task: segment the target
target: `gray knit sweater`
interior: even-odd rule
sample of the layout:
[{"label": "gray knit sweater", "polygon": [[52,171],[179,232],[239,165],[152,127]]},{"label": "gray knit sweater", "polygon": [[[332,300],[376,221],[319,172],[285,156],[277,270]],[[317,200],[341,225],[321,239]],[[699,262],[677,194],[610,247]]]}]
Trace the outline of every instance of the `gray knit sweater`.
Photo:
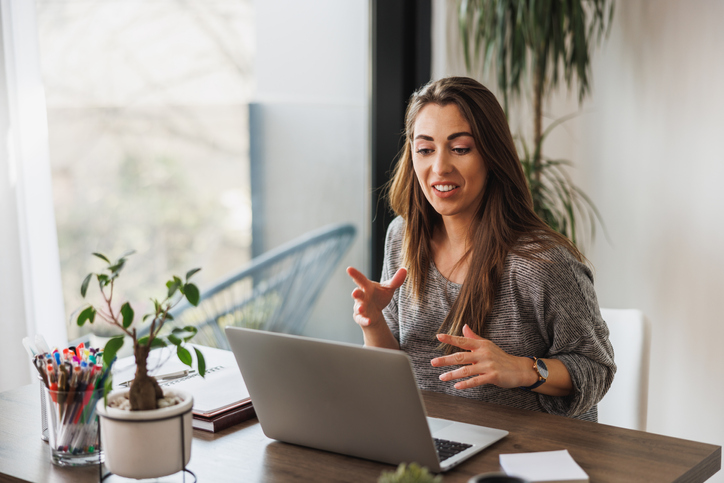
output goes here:
[{"label": "gray knit sweater", "polygon": [[[528,259],[509,253],[492,312],[485,322],[482,336],[492,341],[508,354],[561,360],[570,373],[574,392],[566,397],[548,396],[520,389],[506,389],[491,385],[462,390],[453,388],[454,381],[442,382],[437,376],[452,369],[430,365],[431,359],[442,355],[435,336],[462,287],[444,278],[431,262],[420,304],[409,293],[407,280],[396,292],[391,302],[383,311],[386,321],[403,350],[411,357],[419,388],[532,410],[542,411],[597,422],[597,404],[607,392],[615,373],[613,350],[608,338],[608,329],[600,314],[593,285],[593,277],[589,268],[576,260],[563,248],[548,250],[535,256],[554,262]],[[401,265],[401,248],[405,222],[399,216],[391,224],[387,233],[382,280],[389,280]]]}]

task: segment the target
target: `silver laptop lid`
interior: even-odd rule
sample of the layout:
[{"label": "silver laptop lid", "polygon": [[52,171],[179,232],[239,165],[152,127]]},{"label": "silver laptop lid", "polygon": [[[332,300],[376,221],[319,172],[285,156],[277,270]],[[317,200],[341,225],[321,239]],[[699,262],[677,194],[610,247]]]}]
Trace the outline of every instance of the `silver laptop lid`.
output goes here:
[{"label": "silver laptop lid", "polygon": [[426,418],[425,411],[408,356],[400,351],[372,348],[228,326],[226,334],[248,389],[262,429],[268,438],[392,464],[414,461],[438,472],[440,467]]}]

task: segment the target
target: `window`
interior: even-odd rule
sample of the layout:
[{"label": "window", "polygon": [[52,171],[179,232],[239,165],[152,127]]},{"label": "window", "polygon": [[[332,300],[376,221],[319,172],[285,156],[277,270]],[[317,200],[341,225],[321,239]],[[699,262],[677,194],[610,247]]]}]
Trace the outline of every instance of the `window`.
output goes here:
[{"label": "window", "polygon": [[[165,277],[201,266],[196,282],[209,284],[243,265],[251,256],[251,198],[250,189],[248,106],[254,87],[254,20],[252,0],[152,1],[39,0],[36,4],[42,74],[47,98],[49,140],[54,199],[65,304],[69,322],[69,339],[81,335],[70,314],[83,304],[78,287],[86,274],[103,266],[91,253],[99,251],[113,257],[131,248],[136,250],[123,276],[123,295],[137,304],[163,294]],[[147,309],[135,305],[137,314]]]}]

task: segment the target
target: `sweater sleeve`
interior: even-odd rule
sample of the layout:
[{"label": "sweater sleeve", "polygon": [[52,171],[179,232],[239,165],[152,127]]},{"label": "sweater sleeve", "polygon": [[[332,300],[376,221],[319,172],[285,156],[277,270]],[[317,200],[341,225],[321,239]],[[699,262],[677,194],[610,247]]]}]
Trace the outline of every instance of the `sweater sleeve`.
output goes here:
[{"label": "sweater sleeve", "polygon": [[[401,266],[401,253],[402,237],[404,230],[404,221],[401,217],[397,217],[391,223],[388,228],[385,243],[384,256],[381,277],[381,281],[389,280]],[[400,330],[398,313],[399,295],[402,287],[396,290],[390,303],[383,310],[384,317],[393,335],[398,342],[400,341]]]},{"label": "sweater sleeve", "polygon": [[608,328],[601,315],[593,285],[592,271],[584,264],[576,260],[562,247],[544,252],[542,256],[545,260],[527,260],[527,277],[518,277],[521,291],[531,297],[536,321],[548,348],[546,354],[537,354],[538,357],[560,360],[569,372],[573,387],[572,393],[565,397],[556,397],[538,394],[542,406],[550,413],[567,416],[576,416],[591,410],[604,396],[612,383],[616,369],[613,350],[608,338]]}]

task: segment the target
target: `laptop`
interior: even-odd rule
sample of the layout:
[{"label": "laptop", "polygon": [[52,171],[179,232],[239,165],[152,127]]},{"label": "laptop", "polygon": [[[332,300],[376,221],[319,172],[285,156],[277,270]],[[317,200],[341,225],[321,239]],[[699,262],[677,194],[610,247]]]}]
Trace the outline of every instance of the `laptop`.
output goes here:
[{"label": "laptop", "polygon": [[283,334],[228,326],[225,331],[241,372],[263,431],[267,437],[285,442],[395,465],[415,462],[435,472],[446,471],[506,436],[507,431],[447,420],[427,417],[420,391],[416,383],[409,357],[403,352],[307,338]]}]

